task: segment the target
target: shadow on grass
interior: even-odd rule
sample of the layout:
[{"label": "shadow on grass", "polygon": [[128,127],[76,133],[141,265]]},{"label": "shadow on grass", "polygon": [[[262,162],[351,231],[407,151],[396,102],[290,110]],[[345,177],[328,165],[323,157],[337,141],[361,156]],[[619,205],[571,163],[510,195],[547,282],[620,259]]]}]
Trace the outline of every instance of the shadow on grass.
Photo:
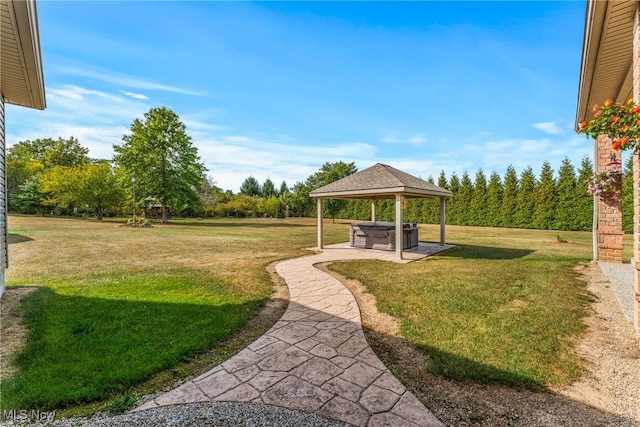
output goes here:
[{"label": "shadow on grass", "polygon": [[103,399],[115,393],[120,393],[160,372],[183,362],[223,341],[245,324],[263,304],[263,300],[253,300],[243,304],[204,305],[180,303],[133,301],[111,299],[61,295],[43,286],[25,298],[19,308],[29,332],[25,346],[15,360],[18,370],[14,376],[0,384],[2,410],[19,409],[51,410]]},{"label": "shadow on grass", "polygon": [[534,250],[521,249],[497,247],[460,244],[453,242],[448,242],[448,243],[456,246],[452,249],[442,253],[442,256],[449,257],[467,259],[516,259],[523,258],[535,252]]},{"label": "shadow on grass", "polygon": [[497,384],[518,389],[528,389],[534,391],[540,391],[546,389],[545,384],[531,377],[507,370],[501,369],[479,362],[467,357],[463,357],[449,352],[443,351],[438,348],[433,346],[417,345],[416,348],[424,354],[428,355],[431,360],[428,370],[432,373],[452,380],[470,382],[478,384]]},{"label": "shadow on grass", "polygon": [[22,235],[9,233],[7,237],[8,237],[7,240],[8,244],[20,243],[30,241],[34,240],[33,239]]},{"label": "shadow on grass", "polygon": [[[158,371],[168,369],[199,351],[209,348],[238,327],[256,302],[218,306],[114,300],[59,295],[47,288],[41,288],[32,294],[22,308],[23,315],[30,328],[27,346],[18,360],[21,370],[13,379],[2,383],[3,410],[14,408],[58,409],[67,405],[82,403],[124,391]],[[569,425],[564,420],[570,419],[576,425],[631,425],[629,420],[549,391],[543,385],[515,373],[502,370],[430,347],[420,348],[431,360],[422,371],[414,370],[407,373],[406,366],[423,364],[425,357],[403,350],[412,345],[400,337],[365,329],[367,336],[380,358],[423,402],[440,419],[451,425],[478,424],[485,418],[491,426],[537,424]],[[326,317],[325,313],[292,301],[288,307],[311,318]],[[499,384],[498,389],[484,393],[464,388],[470,383]],[[433,373],[434,362],[446,365],[447,372]],[[536,407],[538,419],[531,419],[531,411],[520,412],[520,408]],[[472,377],[456,374],[469,369],[477,371]],[[441,376],[457,378],[444,386]]]},{"label": "shadow on grass", "polygon": [[531,425],[577,425],[588,426],[617,425],[635,425],[634,420],[573,399],[550,390],[546,385],[528,377],[506,370],[499,369],[431,346],[415,346],[401,337],[386,334],[365,327],[365,334],[373,349],[386,366],[446,425],[479,425],[527,427]]}]

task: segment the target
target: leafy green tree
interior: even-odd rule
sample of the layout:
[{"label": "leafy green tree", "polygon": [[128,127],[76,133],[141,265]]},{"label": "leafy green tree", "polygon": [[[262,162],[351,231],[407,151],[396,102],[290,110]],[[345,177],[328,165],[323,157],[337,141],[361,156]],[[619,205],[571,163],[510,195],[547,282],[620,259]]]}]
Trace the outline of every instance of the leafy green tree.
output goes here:
[{"label": "leafy green tree", "polygon": [[482,169],[479,169],[476,173],[475,182],[473,187],[469,209],[469,216],[467,220],[468,225],[482,226],[486,225],[487,207],[487,184],[486,177]]},{"label": "leafy green tree", "polygon": [[387,199],[377,201],[376,215],[378,221],[394,221],[395,215],[395,200]]},{"label": "leafy green tree", "polygon": [[405,221],[409,222],[426,222],[422,219],[422,215],[421,211],[423,207],[423,203],[424,199],[410,198],[405,200],[405,208],[403,213],[403,217]]},{"label": "leafy green tree", "polygon": [[514,218],[516,213],[517,207],[518,186],[519,184],[517,174],[515,169],[511,164],[507,168],[504,180],[504,188],[502,198],[500,217],[500,225],[503,227],[517,227],[517,225]]},{"label": "leafy green tree", "polygon": [[449,188],[446,175],[444,170],[441,170],[440,175],[439,173],[438,181],[437,185],[442,188],[446,189],[450,189]]},{"label": "leafy green tree", "polygon": [[348,200],[344,209],[340,211],[340,218],[342,218],[367,221],[371,219],[371,202],[368,200]]},{"label": "leafy green tree", "polygon": [[72,136],[68,139],[64,139],[60,138],[56,141],[48,144],[47,148],[43,153],[43,162],[46,168],[51,168],[57,166],[64,166],[68,167],[81,166],[87,164],[90,160],[88,157],[88,148],[81,146],[78,140]]},{"label": "leafy green tree", "polygon": [[328,162],[324,163],[319,170],[307,178],[306,182],[312,190],[319,188],[339,180],[356,172],[358,172],[354,162],[346,163],[342,161],[339,161],[334,163]]},{"label": "leafy green tree", "polygon": [[247,196],[260,196],[262,192],[260,185],[257,180],[257,179],[252,176],[248,176],[242,183],[240,189],[240,194]]},{"label": "leafy green tree", "polygon": [[586,182],[592,174],[594,169],[593,164],[588,156],[584,156],[581,162],[580,168],[578,171],[578,177],[575,190],[575,198],[574,219],[572,227],[573,230],[577,230],[588,231],[592,230],[593,224],[593,209],[594,199],[586,190]]},{"label": "leafy green tree", "polygon": [[576,177],[574,168],[569,159],[565,157],[562,162],[561,166],[558,173],[558,178],[556,190],[557,200],[552,228],[558,230],[572,230],[574,219],[576,212]]},{"label": "leafy green tree", "polygon": [[633,216],[634,212],[633,181],[633,156],[629,156],[629,158],[625,163],[622,181],[622,213],[623,231],[629,234],[633,233]]},{"label": "leafy green tree", "polygon": [[45,169],[51,168],[57,166],[66,166],[68,167],[77,166],[89,163],[88,149],[80,145],[79,141],[72,136],[67,139],[59,138],[56,141],[50,138],[21,141],[15,144],[9,148],[7,153],[9,157],[15,157],[20,158],[26,161],[37,161],[43,164]]},{"label": "leafy green tree", "polygon": [[[7,191],[10,198],[10,209],[12,209],[12,196],[20,193],[23,185],[30,181],[37,181],[37,177],[44,171],[44,165],[39,161],[29,161],[10,154],[8,151],[6,160],[7,182]],[[23,188],[26,189],[30,189],[31,185]]]},{"label": "leafy green tree", "polygon": [[470,225],[471,216],[470,215],[470,208],[474,189],[473,184],[468,173],[465,171],[462,176],[460,183],[458,194],[458,198],[456,201],[456,208],[458,211],[458,220],[460,225]]},{"label": "leafy green tree", "polygon": [[269,216],[267,217],[284,218],[284,206],[282,200],[272,195],[273,196],[268,197],[264,197],[257,202],[257,209],[259,214]]},{"label": "leafy green tree", "polygon": [[285,180],[284,182],[284,179],[280,186],[279,193],[279,195],[282,195],[290,192],[290,190]]},{"label": "leafy green tree", "polygon": [[446,212],[447,218],[447,222],[453,224],[461,224],[460,212],[463,210],[458,208],[459,194],[460,182],[455,172],[454,172],[451,177],[449,181],[449,190],[453,193],[452,197],[448,199],[447,204]]},{"label": "leafy green tree", "polygon": [[262,188],[261,195],[266,198],[275,197],[278,195],[273,182],[268,178],[263,182]]},{"label": "leafy green tree", "polygon": [[14,209],[21,213],[32,214],[43,212],[46,208],[43,202],[47,196],[40,191],[40,183],[36,177],[27,181],[21,185],[18,192],[12,196],[12,200],[11,204]]},{"label": "leafy green tree", "polygon": [[77,166],[89,163],[88,149],[81,146],[78,140],[72,136],[67,139],[59,138],[55,140],[50,138],[21,141],[8,148],[6,159],[7,187],[9,194],[16,194],[20,186],[27,181],[37,177],[42,172],[56,166],[64,166],[68,167]]},{"label": "leafy green tree", "polygon": [[108,209],[115,208],[124,196],[113,171],[108,163],[97,163],[83,166],[68,167],[58,166],[47,171],[41,178],[41,190],[52,195],[46,203],[52,206],[67,207],[88,207],[93,210],[97,219],[101,220]]},{"label": "leafy green tree", "polygon": [[257,200],[253,197],[246,195],[240,194],[238,195],[234,195],[228,203],[229,208],[235,217],[254,217],[257,210]]},{"label": "leafy green tree", "polygon": [[312,216],[314,215],[315,209],[314,202],[309,196],[310,189],[305,183],[297,182],[292,189],[292,191],[283,194],[283,201],[289,206],[291,214],[299,217]]},{"label": "leafy green tree", "polygon": [[535,198],[536,180],[535,175],[531,167],[529,165],[521,174],[519,182],[518,194],[516,200],[516,212],[514,216],[514,225],[519,228],[532,228],[532,220],[535,207]]},{"label": "leafy green tree", "polygon": [[487,186],[487,191],[485,225],[495,227],[499,227],[501,223],[501,214],[503,191],[503,187],[501,177],[497,172],[493,171],[490,176],[489,182]]},{"label": "leafy green tree", "polygon": [[[348,163],[341,161],[333,163],[327,161],[317,172],[307,178],[306,183],[305,183],[310,192],[311,191],[329,184],[357,172],[357,168],[354,162]],[[325,213],[332,217],[333,222],[335,222],[335,218],[338,213],[345,205],[345,200],[326,199],[324,202],[324,207]]]},{"label": "leafy green tree", "polygon": [[535,206],[532,221],[533,228],[544,229],[551,229],[553,224],[554,217],[557,200],[556,191],[556,183],[550,163],[546,160],[542,166],[541,172],[535,192]]},{"label": "leafy green tree", "polygon": [[151,109],[144,115],[144,121],[136,119],[132,122],[130,134],[123,136],[123,145],[114,145],[114,161],[123,171],[126,182],[131,182],[131,178],[135,177],[136,185],[140,192],[156,198],[163,207],[162,222],[167,221],[167,207],[180,207],[198,200],[197,190],[202,180],[205,169],[198,156],[197,149],[192,143],[185,126],[174,112],[164,107]]},{"label": "leafy green tree", "polygon": [[199,189],[199,196],[200,202],[201,212],[198,212],[199,216],[203,216],[207,217],[213,215],[215,211],[215,207],[218,200],[217,195],[223,191],[221,189],[215,186],[215,182],[212,178],[207,176],[202,179]]},{"label": "leafy green tree", "polygon": [[[423,199],[416,199],[417,205],[421,205],[421,211],[420,222],[431,224],[437,224],[439,221],[439,199],[433,198],[427,198]],[[427,178],[427,182],[435,184],[434,179],[431,175]]]}]

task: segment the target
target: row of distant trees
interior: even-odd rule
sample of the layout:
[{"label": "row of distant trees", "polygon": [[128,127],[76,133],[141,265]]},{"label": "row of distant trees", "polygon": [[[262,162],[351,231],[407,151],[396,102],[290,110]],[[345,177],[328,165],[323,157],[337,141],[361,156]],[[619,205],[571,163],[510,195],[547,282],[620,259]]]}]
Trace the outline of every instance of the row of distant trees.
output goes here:
[{"label": "row of distant trees", "polygon": [[[586,181],[592,175],[594,166],[589,157],[584,157],[576,170],[569,159],[565,157],[556,175],[549,162],[544,162],[538,175],[528,166],[519,175],[513,166],[508,166],[504,177],[494,171],[487,175],[481,168],[473,176],[465,172],[459,177],[455,172],[449,178],[442,170],[436,181],[431,175],[426,180],[451,191],[453,195],[446,203],[446,222],[450,224],[477,226],[588,231],[592,229],[593,213],[593,197],[586,192]],[[358,171],[353,163],[324,163],[319,171],[279,196],[280,203],[288,205],[290,214],[300,216],[316,216],[316,205],[310,197],[308,192]],[[326,200],[324,216],[336,218],[366,220],[370,218],[371,210],[370,201],[352,200]],[[439,223],[439,199],[408,199],[403,213],[405,220],[422,223]],[[626,233],[633,232],[633,200],[631,162],[629,158],[623,172],[623,227]],[[376,213],[377,219],[383,221],[393,221],[395,217],[395,206],[392,200],[379,200],[377,204]],[[250,176],[243,183],[242,192],[249,188],[258,189],[260,185]],[[264,186],[271,188],[268,182]]]},{"label": "row of distant trees", "polygon": [[170,206],[180,211],[195,207],[198,200],[198,192],[205,180],[205,169],[183,123],[174,112],[165,108],[153,108],[144,114],[144,120],[136,119],[131,124],[131,133],[123,136],[121,145],[114,145],[115,154],[112,160],[88,158],[88,149],[73,137],[55,140],[51,138],[21,141],[7,149],[6,166],[9,209],[27,213],[45,212],[49,210],[61,213],[73,212],[77,214],[90,213],[100,220],[106,214],[122,211],[133,204],[134,193],[138,195],[135,201],[141,207],[148,198],[162,205],[162,220],[166,220],[167,212],[165,208]]},{"label": "row of distant trees", "polygon": [[[448,224],[479,226],[586,231],[592,230],[593,218],[593,197],[586,192],[586,182],[593,172],[593,165],[589,157],[584,157],[577,171],[568,158],[564,159],[556,177],[548,161],[543,163],[540,173],[537,177],[530,166],[518,175],[512,166],[508,167],[504,176],[492,171],[488,178],[483,170],[478,170],[473,178],[466,172],[460,177],[455,174],[448,178],[442,171],[436,182],[430,175],[427,180],[453,192],[453,196],[446,202],[446,220]],[[407,221],[435,224],[439,222],[439,201],[432,199],[408,199],[404,213]],[[623,230],[627,233],[633,233],[633,188],[632,157],[625,162],[622,179]],[[337,215],[342,218],[366,219],[370,217],[370,203],[361,201],[349,201]],[[395,215],[395,207],[392,201],[378,201],[376,213],[377,219],[392,221]]]},{"label": "row of distant trees", "polygon": [[[488,177],[482,169],[478,170],[472,178],[466,171],[460,176],[454,173],[449,178],[442,171],[437,180],[430,176],[426,180],[451,191],[453,195],[446,203],[446,222],[450,224],[480,226],[566,230],[588,230],[592,229],[593,197],[586,192],[585,182],[593,172],[593,164],[586,156],[582,161],[577,173],[569,159],[565,158],[556,176],[549,162],[544,162],[540,172],[537,176],[530,166],[518,174],[512,166],[508,166],[505,175],[501,176],[496,172],[491,172]],[[423,223],[439,223],[439,199],[408,199],[404,213],[405,220]],[[370,206],[368,202],[353,201],[347,203],[337,217],[364,219],[370,217]],[[377,207],[377,218],[381,220],[393,220],[395,207],[393,201],[380,201]]]},{"label": "row of distant trees", "polygon": [[208,176],[184,125],[173,111],[163,108],[153,108],[144,114],[144,120],[136,119],[132,122],[129,134],[123,136],[122,144],[113,146],[115,154],[112,159],[93,159],[88,156],[89,151],[75,137],[54,139],[50,138],[21,141],[11,146],[7,151],[6,163],[9,210],[22,213],[41,214],[52,212],[68,215],[92,215],[99,219],[106,215],[129,215],[136,206],[139,210],[150,204],[162,207],[162,221],[167,219],[169,211],[174,215],[198,217],[215,216],[253,217],[258,216],[283,217],[287,215],[315,215],[307,188],[323,185],[357,171],[354,164],[343,170],[344,163],[332,164],[327,172],[322,169],[303,184],[297,184],[291,190],[284,181],[278,189],[269,178],[261,185],[252,175],[244,181],[238,194],[218,188],[212,178]]},{"label": "row of distant trees", "polygon": [[[144,120],[135,119],[131,126],[131,133],[124,136],[121,145],[114,145],[115,156],[111,159],[90,159],[87,150],[76,138],[41,139],[19,142],[8,148],[6,161],[9,210],[26,213],[92,214],[99,219],[106,215],[130,214],[133,204],[140,208],[152,200],[176,215],[189,216],[249,217],[266,216],[281,218],[287,216],[316,216],[316,203],[308,196],[311,191],[358,171],[355,164],[342,162],[327,163],[305,180],[290,187],[283,181],[278,187],[268,178],[261,184],[252,176],[246,177],[237,193],[217,187],[200,161],[197,151],[178,116],[167,108],[154,108],[145,114]],[[556,175],[548,162],[544,162],[538,176],[530,166],[519,174],[511,165],[503,176],[478,170],[473,176],[466,172],[449,176],[442,171],[436,179],[429,175],[427,180],[451,191],[454,196],[447,201],[447,223],[463,225],[569,230],[590,230],[592,226],[593,199],[586,191],[585,182],[593,172],[593,163],[585,156],[577,170],[568,159],[564,159]],[[365,201],[326,200],[324,216],[364,220],[370,218],[370,203]],[[423,223],[439,223],[439,201],[434,199],[408,199],[404,213],[405,220]],[[631,233],[633,204],[631,166],[628,160],[623,175],[623,228]],[[395,208],[391,201],[378,201],[377,219],[393,221]]]}]

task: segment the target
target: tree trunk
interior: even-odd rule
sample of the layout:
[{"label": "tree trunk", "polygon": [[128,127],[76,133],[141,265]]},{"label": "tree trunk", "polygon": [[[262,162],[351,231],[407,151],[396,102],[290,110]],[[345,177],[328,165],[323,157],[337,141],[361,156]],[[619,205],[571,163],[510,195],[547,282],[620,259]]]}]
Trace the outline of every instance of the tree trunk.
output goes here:
[{"label": "tree trunk", "polygon": [[162,218],[161,222],[163,223],[167,223],[167,210],[165,206],[163,204],[162,209]]}]

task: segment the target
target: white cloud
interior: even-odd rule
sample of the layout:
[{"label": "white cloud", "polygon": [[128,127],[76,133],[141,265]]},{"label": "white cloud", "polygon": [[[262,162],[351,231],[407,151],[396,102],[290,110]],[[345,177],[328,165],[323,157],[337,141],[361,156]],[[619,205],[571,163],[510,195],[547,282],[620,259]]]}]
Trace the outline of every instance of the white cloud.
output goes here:
[{"label": "white cloud", "polygon": [[6,137],[8,147],[21,140],[44,138],[76,137],[83,146],[89,148],[89,156],[96,158],[111,158],[113,154],[112,144],[122,144],[122,135],[128,131],[128,126],[137,117],[141,117],[150,106],[140,100],[75,85],[47,86],[47,109],[40,111],[8,106],[7,110]]},{"label": "white cloud", "polygon": [[206,96],[203,92],[157,83],[140,77],[127,75],[108,70],[86,67],[63,66],[59,68],[59,72],[70,75],[85,77],[122,86],[138,89],[143,89],[155,91],[162,91],[187,95],[198,96]]},{"label": "white cloud", "polygon": [[333,162],[337,161],[356,162],[357,167],[367,167],[374,163],[368,156],[375,154],[376,150],[373,146],[360,142],[342,143],[329,146],[310,146],[294,141],[289,137],[271,137],[267,135],[252,136],[228,134],[211,136],[207,139],[193,140],[203,161],[221,188],[237,191],[243,179],[251,175],[261,182],[268,177],[278,184],[284,180],[291,186],[299,181],[303,181],[310,175],[316,172],[324,162]]},{"label": "white cloud", "polygon": [[150,99],[145,95],[136,93],[125,91],[123,92],[121,92],[125,95],[135,99],[145,100]]},{"label": "white cloud", "polygon": [[122,102],[123,98],[101,91],[87,89],[74,85],[65,85],[60,88],[52,87],[47,87],[47,98],[49,99],[53,98],[54,100],[67,98],[71,100],[70,104],[74,104],[78,101],[83,101],[88,96],[93,96],[113,102]]},{"label": "white cloud", "polygon": [[[413,146],[399,151],[395,145],[373,144],[361,140],[345,141],[329,141],[321,145],[310,143],[294,135],[237,130],[226,125],[229,113],[223,109],[207,108],[185,112],[181,118],[209,173],[221,188],[237,192],[243,180],[251,174],[262,183],[268,177],[278,186],[284,179],[290,187],[316,172],[323,163],[340,161],[354,162],[361,170],[379,161],[425,179],[431,174],[436,180],[442,169],[449,178],[454,171],[460,177],[465,170],[472,175],[481,167],[488,174],[492,169],[502,174],[510,163],[520,172],[530,164],[538,174],[541,162],[548,159],[556,170],[565,156],[570,158],[574,166],[578,166],[581,157],[591,152],[591,144],[580,136],[565,137],[550,135],[538,139],[512,138],[497,139],[486,133],[478,133],[469,136],[461,135],[453,145],[450,138],[425,134],[399,132],[385,136],[386,144],[423,144],[418,148]],[[142,116],[152,105],[145,96],[136,91],[95,89],[76,84],[47,86],[48,108],[43,112],[7,105],[7,142],[9,146],[20,140],[76,136],[82,145],[89,148],[91,157],[110,159],[113,155],[113,144],[120,145],[132,121]]]},{"label": "white cloud", "polygon": [[[549,161],[553,169],[557,172],[564,158],[568,158],[576,169],[580,166],[582,157],[592,155],[592,146],[589,142],[577,135],[572,135],[567,137],[559,136],[551,136],[538,139],[518,138],[509,138],[502,140],[491,140],[481,143],[460,147],[457,159],[460,163],[469,165],[468,173],[472,174],[480,168],[484,170],[486,174],[494,170],[503,176],[508,165],[512,165],[519,174],[526,168],[531,166],[536,174],[539,174],[543,161]],[[449,176],[450,168],[445,166],[445,170]]]},{"label": "white cloud", "polygon": [[396,135],[387,135],[380,140],[385,143],[392,144],[409,144],[418,145],[427,142],[426,134],[418,134],[400,137]]},{"label": "white cloud", "polygon": [[563,133],[563,130],[559,128],[557,124],[554,122],[541,122],[533,124],[533,127],[544,132],[548,134],[555,135],[557,135]]}]

